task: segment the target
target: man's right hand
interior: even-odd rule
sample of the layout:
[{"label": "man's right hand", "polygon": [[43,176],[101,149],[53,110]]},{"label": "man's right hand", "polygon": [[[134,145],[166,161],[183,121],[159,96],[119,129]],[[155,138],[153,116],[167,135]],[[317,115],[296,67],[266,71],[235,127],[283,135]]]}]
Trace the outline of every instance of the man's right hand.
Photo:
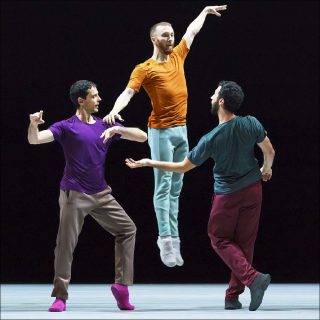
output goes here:
[{"label": "man's right hand", "polygon": [[118,120],[122,122],[124,122],[124,121],[120,115],[120,114],[115,113],[111,112],[108,115],[103,118],[103,121],[109,124],[110,125],[111,125],[115,124],[116,120]]},{"label": "man's right hand", "polygon": [[38,124],[43,124],[45,121],[42,119],[43,113],[42,109],[41,111],[34,113],[29,115],[31,125],[36,126],[40,125]]}]

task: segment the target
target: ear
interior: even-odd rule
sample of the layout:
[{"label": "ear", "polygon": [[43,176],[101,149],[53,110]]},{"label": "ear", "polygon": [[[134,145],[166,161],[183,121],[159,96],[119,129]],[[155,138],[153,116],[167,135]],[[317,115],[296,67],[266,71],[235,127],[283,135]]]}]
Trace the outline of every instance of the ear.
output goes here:
[{"label": "ear", "polygon": [[154,36],[151,36],[150,38],[152,43],[155,43],[156,39]]},{"label": "ear", "polygon": [[85,100],[86,99],[84,99],[80,97],[79,96],[77,100],[79,105],[82,106]]},{"label": "ear", "polygon": [[223,106],[224,104],[224,100],[225,99],[221,98],[218,100],[219,106]]}]

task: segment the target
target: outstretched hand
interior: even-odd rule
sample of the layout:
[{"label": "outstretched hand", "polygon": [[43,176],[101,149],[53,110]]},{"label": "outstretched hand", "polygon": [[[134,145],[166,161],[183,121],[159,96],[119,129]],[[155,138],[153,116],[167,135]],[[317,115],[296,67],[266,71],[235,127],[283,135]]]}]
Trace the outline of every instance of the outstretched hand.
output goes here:
[{"label": "outstretched hand", "polygon": [[36,125],[36,126],[40,124],[43,124],[45,122],[42,118],[43,114],[43,110],[40,110],[40,111],[29,115],[30,121],[30,122],[32,125]]},{"label": "outstretched hand", "polygon": [[111,125],[115,124],[116,120],[118,120],[122,122],[124,122],[124,121],[121,116],[120,114],[110,112],[110,113],[103,118],[103,121],[109,124],[110,125]]},{"label": "outstretched hand", "polygon": [[125,161],[126,164],[129,168],[134,169],[136,168],[148,166],[149,164],[150,159],[144,158],[146,159],[137,160],[137,161],[130,158],[127,158]]},{"label": "outstretched hand", "polygon": [[207,6],[205,9],[205,11],[209,14],[213,14],[219,17],[222,15],[217,11],[222,11],[227,9],[227,5],[220,5],[218,6]]}]

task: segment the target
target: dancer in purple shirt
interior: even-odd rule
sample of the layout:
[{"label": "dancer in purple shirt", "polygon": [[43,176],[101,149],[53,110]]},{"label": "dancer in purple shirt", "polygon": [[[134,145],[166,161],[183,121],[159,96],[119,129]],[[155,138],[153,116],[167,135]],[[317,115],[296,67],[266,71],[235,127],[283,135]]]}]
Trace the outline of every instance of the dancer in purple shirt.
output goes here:
[{"label": "dancer in purple shirt", "polygon": [[60,195],[59,199],[60,211],[60,221],[56,243],[54,267],[55,271],[52,296],[56,298],[48,310],[52,312],[66,311],[66,301],[68,297],[68,288],[71,277],[71,268],[74,250],[86,216],[90,215],[107,231],[115,237],[115,282],[112,286],[111,290],[117,302],[118,307],[123,310],[133,310],[134,306],[130,304],[129,299],[128,285],[133,284],[133,264],[136,229],[135,224],[113,197],[110,188],[105,179],[104,165],[109,146],[114,140],[125,139],[144,143],[147,139],[147,134],[138,128],[126,128],[118,122],[111,126],[105,123],[99,118],[91,115],[98,111],[100,99],[96,84],[86,80],[79,80],[70,87],[70,98],[76,109],[76,114],[70,118],[53,124],[46,130],[38,131],[38,125],[44,123],[42,111],[30,114],[30,125],[28,131],[28,139],[30,144],[39,144],[58,141],[63,149],[66,162],[63,177],[60,184]]}]

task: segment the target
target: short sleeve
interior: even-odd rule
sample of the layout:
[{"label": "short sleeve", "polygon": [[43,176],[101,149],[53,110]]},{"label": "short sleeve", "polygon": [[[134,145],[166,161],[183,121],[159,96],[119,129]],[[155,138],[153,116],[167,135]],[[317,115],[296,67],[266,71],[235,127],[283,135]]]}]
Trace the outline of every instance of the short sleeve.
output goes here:
[{"label": "short sleeve", "polygon": [[260,143],[264,140],[267,135],[267,132],[259,121],[254,117],[250,117],[252,121],[254,132],[256,140],[256,143]]},{"label": "short sleeve", "polygon": [[59,121],[61,122],[56,122],[47,129],[51,131],[53,135],[55,140],[60,141],[58,142],[62,141],[62,140],[64,136],[64,121]]},{"label": "short sleeve", "polygon": [[139,66],[138,64],[132,72],[129,81],[127,85],[127,88],[130,88],[137,92],[139,92],[140,89],[143,83],[146,76],[146,69],[145,71],[141,64]]},{"label": "short sleeve", "polygon": [[188,153],[187,157],[193,164],[198,166],[202,164],[209,158],[212,156],[212,151],[210,147],[206,136],[205,136],[201,138],[196,147],[195,147]]},{"label": "short sleeve", "polygon": [[189,50],[187,46],[186,42],[184,38],[182,38],[180,42],[173,50],[173,52],[177,54],[182,60],[185,60],[187,55],[189,51]]}]

